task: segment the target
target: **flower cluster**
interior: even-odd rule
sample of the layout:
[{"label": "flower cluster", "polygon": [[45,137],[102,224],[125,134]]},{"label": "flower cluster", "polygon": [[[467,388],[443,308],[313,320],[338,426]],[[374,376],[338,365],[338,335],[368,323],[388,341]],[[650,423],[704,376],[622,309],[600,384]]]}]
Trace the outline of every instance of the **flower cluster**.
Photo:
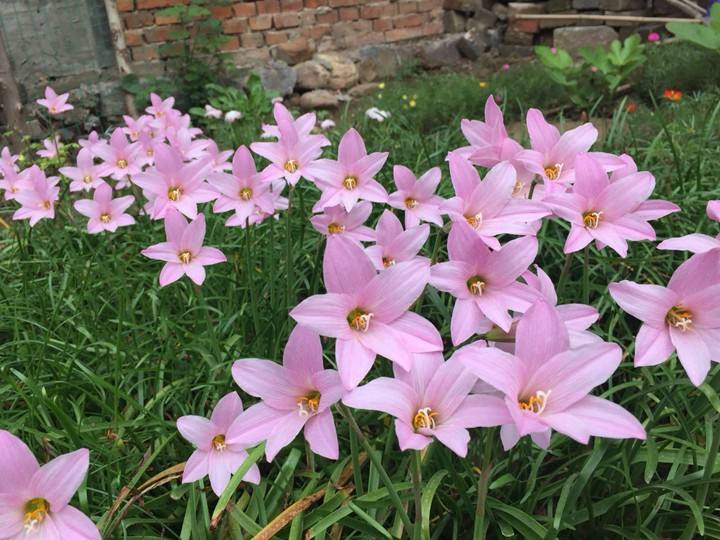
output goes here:
[{"label": "flower cluster", "polygon": [[[265,440],[266,459],[271,460],[302,431],[312,452],[333,460],[341,455],[332,411],[334,406],[380,411],[393,416],[400,449],[422,449],[436,439],[459,456],[466,456],[471,429],[499,426],[503,447],[508,450],[527,434],[539,447],[548,448],[553,430],[585,444],[591,436],[645,439],[643,424],[622,407],[591,392],[611,377],[621,363],[622,349],[590,331],[599,313],[587,304],[559,304],[553,281],[535,262],[539,247],[536,235],[546,221],[561,219],[570,225],[564,251],[608,247],[625,258],[629,242],[656,239],[650,222],[680,209],[671,202],[650,199],[656,182],[650,172],[638,171],[632,158],[591,151],[599,132],[588,123],[562,133],[533,108],[526,114],[530,149],[508,136],[501,111],[491,96],[486,104],[484,121],[463,120],[461,128],[469,143],[446,156],[454,195],[445,199],[436,194],[442,173],[436,166],[419,176],[403,165],[393,166],[395,191],[390,194],[378,179],[389,154],[368,151],[360,134],[352,128],[341,137],[336,159],[321,157],[330,141],[316,129],[313,113],[294,118],[280,102],[273,107],[276,124],[263,126],[266,140],[224,152],[191,125],[189,117],[174,109],[173,99],[154,96],[144,115],[114,130],[107,141],[93,133],[81,143],[76,167],[61,167],[71,192],[92,193],[92,199],[75,200],[74,209],[88,218],[87,231],[93,234],[135,224],[128,211],[136,197],[115,194],[131,187],[146,200],[136,215],[164,221],[166,241],[143,249],[144,256],[166,262],[160,274],[161,287],[186,275],[199,286],[205,280],[205,267],[225,261],[224,253],[205,245],[205,217],[199,206],[210,202],[214,213],[230,213],[226,226],[251,227],[289,207],[283,192],[304,179],[320,191],[310,222],[326,239],[322,268],[325,292],[304,299],[289,312],[296,324],[285,347],[282,365],[265,359],[237,359],[231,373],[239,388],[260,401],[245,409],[235,391],[220,399],[210,417],[184,416],[176,422],[181,435],[197,448],[185,465],[183,482],[193,482],[208,475],[213,492],[221,494],[251,447]],[[680,267],[666,287],[625,281],[609,285],[610,294],[624,310],[643,321],[634,350],[637,367],[662,363],[675,349],[693,384],[703,383],[720,341],[720,239],[697,234],[662,242],[660,249],[688,249],[697,253]],[[0,538],[39,528],[88,526],[67,503],[88,466],[86,451],[63,474],[73,476],[63,488],[47,485],[41,469],[21,442],[0,431],[4,485],[30,487],[0,495]],[[15,156],[4,150],[0,156],[1,187],[7,199],[20,204],[14,219],[53,219],[59,196],[59,177],[47,177],[36,165],[20,171]],[[412,309],[429,286],[454,298],[448,343],[434,323]],[[435,250],[431,259],[420,254],[433,227],[438,241],[448,231],[446,250]],[[379,356],[391,362],[394,376],[366,380]],[[321,335],[334,343],[334,370],[325,366]],[[46,105],[54,115],[68,107],[60,97],[48,93]],[[246,482],[260,482],[260,470],[254,465],[244,474]],[[718,202],[709,204],[708,215],[718,220]],[[375,210],[379,218],[374,229],[365,224]],[[266,160],[259,171],[252,152]]]}]

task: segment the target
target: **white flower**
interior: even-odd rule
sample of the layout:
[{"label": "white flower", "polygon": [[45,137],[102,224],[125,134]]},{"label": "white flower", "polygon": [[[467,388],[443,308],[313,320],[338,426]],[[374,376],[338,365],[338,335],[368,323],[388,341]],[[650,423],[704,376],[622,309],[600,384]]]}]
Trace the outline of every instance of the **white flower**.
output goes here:
[{"label": "white flower", "polygon": [[320,128],[325,131],[329,130],[335,127],[336,125],[334,121],[330,119],[324,119],[320,124]]},{"label": "white flower", "polygon": [[226,123],[232,123],[239,119],[243,116],[241,112],[235,110],[231,110],[226,113],[224,119]]},{"label": "white flower", "polygon": [[209,104],[205,104],[205,117],[218,119],[222,117],[223,114],[221,110],[215,108]]},{"label": "white flower", "polygon": [[365,112],[366,116],[371,119],[379,122],[383,122],[383,121],[391,116],[388,111],[381,110],[375,107],[372,107]]}]

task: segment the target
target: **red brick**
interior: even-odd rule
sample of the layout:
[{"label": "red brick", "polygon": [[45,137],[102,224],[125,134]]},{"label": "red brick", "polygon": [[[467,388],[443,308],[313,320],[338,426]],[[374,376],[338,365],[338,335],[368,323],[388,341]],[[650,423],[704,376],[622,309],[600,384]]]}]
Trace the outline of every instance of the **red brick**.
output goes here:
[{"label": "red brick", "polygon": [[305,28],[310,27],[316,24],[316,19],[314,13],[310,11],[305,11],[301,13],[301,26]]},{"label": "red brick", "polygon": [[124,34],[126,45],[130,47],[138,46],[143,44],[142,35],[142,30],[127,30]]},{"label": "red brick", "polygon": [[259,15],[249,19],[249,25],[252,30],[266,30],[272,27],[272,15]]},{"label": "red brick", "polygon": [[379,19],[373,21],[373,31],[384,31],[389,30],[393,28],[393,23],[391,19]]},{"label": "red brick", "polygon": [[332,7],[338,7],[353,6],[362,4],[365,0],[329,0],[329,5]]},{"label": "red brick", "polygon": [[220,49],[224,51],[231,51],[236,50],[240,48],[240,41],[237,36],[234,36],[221,45]]},{"label": "red brick", "polygon": [[312,25],[314,26],[303,27],[303,35],[310,38],[318,39],[326,35],[330,34],[331,30],[331,25]]},{"label": "red brick", "polygon": [[233,6],[234,14],[238,17],[250,17],[256,15],[257,11],[256,4],[253,2],[241,2],[243,3],[238,3]]},{"label": "red brick", "polygon": [[401,14],[413,13],[417,12],[417,2],[413,1],[402,1],[398,3],[398,12]]},{"label": "red brick", "polygon": [[214,17],[218,19],[225,19],[229,18],[233,16],[233,10],[232,6],[226,5],[219,5],[215,6],[208,7]]},{"label": "red brick", "polygon": [[436,8],[442,8],[442,0],[421,0],[417,3],[418,5],[417,9],[419,13],[420,12],[430,11]]},{"label": "red brick", "polygon": [[131,13],[123,14],[123,18],[126,28],[140,28],[152,25],[154,22],[154,18],[152,12],[135,12]]},{"label": "red brick", "polygon": [[303,8],[303,0],[281,0],[281,11],[301,11]]},{"label": "red brick", "polygon": [[234,18],[223,21],[222,25],[224,34],[235,34],[242,33],[248,30],[248,25],[247,20],[238,18]]},{"label": "red brick", "polygon": [[414,27],[412,28],[399,28],[391,30],[385,32],[385,40],[389,42],[399,41],[404,40],[411,39],[419,37],[423,35],[423,31],[422,27]]},{"label": "red brick", "polygon": [[409,14],[405,15],[399,16],[394,19],[394,23],[396,28],[403,28],[414,27],[422,25],[425,19],[422,15],[418,14]]},{"label": "red brick", "polygon": [[280,14],[273,15],[274,25],[277,28],[285,28],[296,27],[300,25],[300,18],[298,13],[284,13]]},{"label": "red brick", "polygon": [[172,6],[179,3],[187,3],[185,2],[179,2],[176,0],[137,0],[137,9],[147,9],[162,8]]},{"label": "red brick", "polygon": [[161,15],[155,15],[155,24],[160,25],[164,25],[175,24],[179,22],[179,20],[176,16],[168,15],[163,16]]},{"label": "red brick", "polygon": [[275,45],[283,43],[287,41],[289,37],[288,32],[284,31],[269,31],[265,33],[265,38],[267,45]]},{"label": "red brick", "polygon": [[132,11],[134,8],[134,0],[117,0],[116,4],[119,12],[125,12]]},{"label": "red brick", "polygon": [[145,29],[143,33],[145,39],[148,43],[163,42],[169,41],[173,40],[172,33],[178,29],[170,26],[165,26],[161,27],[154,27]]},{"label": "red brick", "polygon": [[372,19],[386,17],[390,17],[396,14],[397,11],[396,4],[387,4],[383,5],[377,4],[365,6],[361,7],[361,17],[364,19]]},{"label": "red brick", "polygon": [[359,18],[359,9],[356,7],[348,7],[346,8],[341,8],[339,11],[339,17],[341,21],[355,20]]},{"label": "red brick", "polygon": [[258,14],[275,13],[280,12],[280,4],[279,0],[259,0],[256,4]]},{"label": "red brick", "polygon": [[338,21],[338,11],[328,11],[330,12],[316,14],[317,19],[318,23],[323,24],[332,24]]},{"label": "red brick", "polygon": [[518,19],[511,21],[510,28],[518,32],[527,33],[533,34],[539,32],[539,21],[535,20],[523,19]]},{"label": "red brick", "polygon": [[246,33],[241,36],[241,41],[243,48],[256,48],[264,46],[264,38],[262,33]]},{"label": "red brick", "polygon": [[327,6],[328,0],[304,0],[304,4],[306,8],[312,9],[323,6]]},{"label": "red brick", "polygon": [[133,61],[138,62],[145,62],[159,59],[159,54],[157,46],[144,46],[140,47],[134,47],[130,49],[132,55]]},{"label": "red brick", "polygon": [[444,25],[442,19],[437,19],[428,24],[423,25],[423,35],[428,36],[442,34],[444,31]]},{"label": "red brick", "polygon": [[162,57],[176,57],[180,56],[183,52],[183,44],[180,42],[174,42],[170,43],[164,43],[160,45],[158,49]]}]

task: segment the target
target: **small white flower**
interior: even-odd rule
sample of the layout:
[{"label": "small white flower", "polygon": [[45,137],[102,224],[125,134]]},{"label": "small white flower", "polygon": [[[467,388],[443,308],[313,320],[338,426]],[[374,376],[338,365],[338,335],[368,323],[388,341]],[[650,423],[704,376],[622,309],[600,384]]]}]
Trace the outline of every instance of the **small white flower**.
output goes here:
[{"label": "small white flower", "polygon": [[243,116],[241,112],[235,110],[231,110],[226,113],[224,119],[226,123],[232,123],[239,119]]},{"label": "small white flower", "polygon": [[336,125],[334,121],[330,119],[324,119],[320,124],[320,128],[325,131],[329,130],[335,127]]},{"label": "small white flower", "polygon": [[221,110],[215,108],[209,104],[205,104],[205,117],[218,119],[222,117],[223,114]]},{"label": "small white flower", "polygon": [[371,119],[379,122],[383,122],[383,121],[391,116],[390,112],[378,109],[374,106],[366,111],[366,116]]}]

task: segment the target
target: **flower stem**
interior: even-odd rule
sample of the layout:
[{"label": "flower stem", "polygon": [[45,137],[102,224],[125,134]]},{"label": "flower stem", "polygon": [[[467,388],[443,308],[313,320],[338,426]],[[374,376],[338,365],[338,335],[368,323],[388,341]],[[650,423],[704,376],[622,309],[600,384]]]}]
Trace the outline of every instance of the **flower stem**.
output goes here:
[{"label": "flower stem", "polygon": [[485,440],[482,468],[478,482],[478,494],[476,506],[476,512],[473,535],[473,540],[485,540],[486,528],[485,522],[487,494],[491,470],[492,455],[494,438],[494,433],[487,430],[484,436]]},{"label": "flower stem", "polygon": [[349,434],[350,438],[351,457],[353,466],[353,474],[355,486],[355,491],[358,496],[362,495],[364,491],[361,470],[361,466],[359,456],[358,437],[354,430],[350,430]]},{"label": "flower stem", "polygon": [[556,293],[559,298],[563,289],[569,273],[572,261],[572,253],[568,253],[565,257],[565,261],[560,276],[558,280],[558,284],[556,289]]},{"label": "flower stem", "polygon": [[350,410],[343,404],[339,403],[337,406],[339,411],[350,427],[356,434],[360,443],[366,451],[371,462],[378,472],[381,480],[387,490],[391,500],[397,511],[404,526],[410,535],[413,530],[413,526],[400,498],[394,487],[393,483],[371,445],[360,429]]},{"label": "flower stem", "polygon": [[421,454],[419,450],[412,451],[411,464],[411,472],[413,488],[415,511],[415,522],[414,535],[415,540],[422,540],[422,471]]},{"label": "flower stem", "polygon": [[583,267],[583,303],[588,305],[589,301],[590,276],[589,259],[589,254],[590,246],[589,244],[584,248]]}]

